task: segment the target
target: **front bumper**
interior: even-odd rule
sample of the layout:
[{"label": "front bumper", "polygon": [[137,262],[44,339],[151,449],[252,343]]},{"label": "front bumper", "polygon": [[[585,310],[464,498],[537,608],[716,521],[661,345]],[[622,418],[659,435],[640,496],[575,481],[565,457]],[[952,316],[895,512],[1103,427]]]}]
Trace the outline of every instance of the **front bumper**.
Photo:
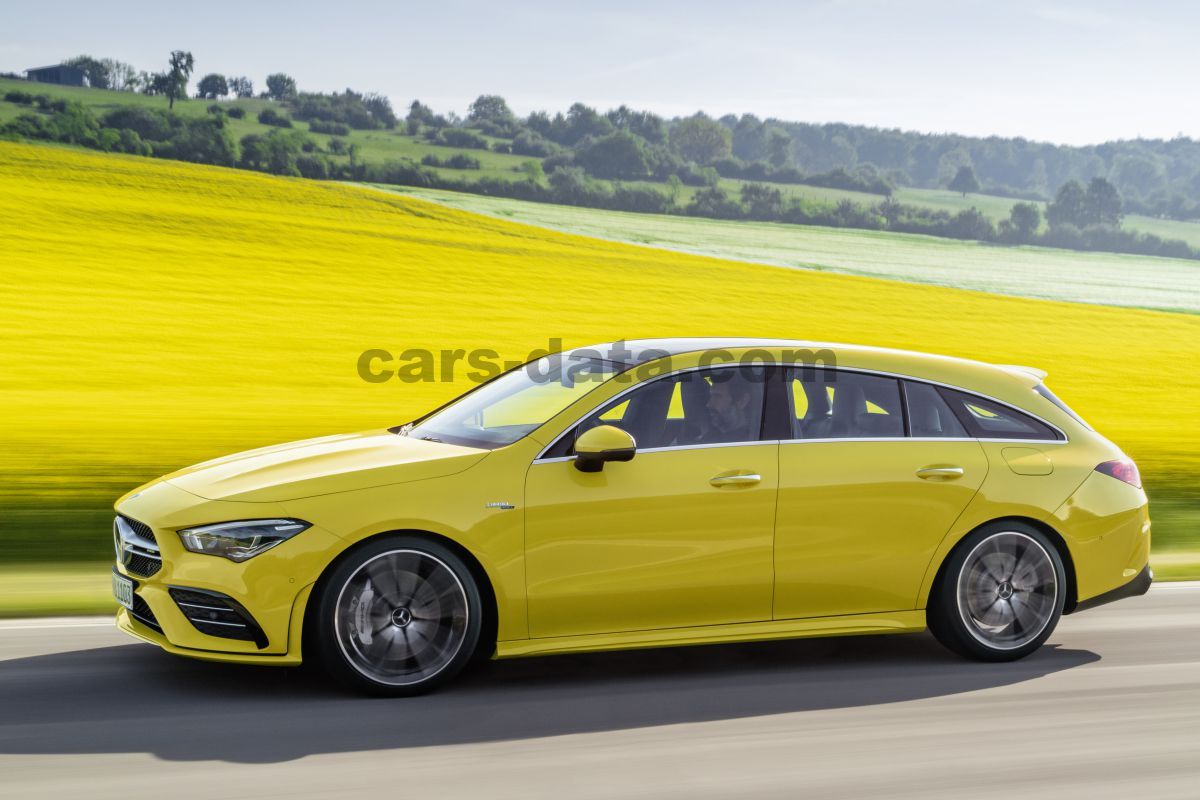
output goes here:
[{"label": "front bumper", "polygon": [[138,574],[136,564],[117,563],[116,571],[135,582],[134,614],[122,609],[117,617],[120,630],[180,655],[227,661],[262,663],[299,663],[301,627],[310,590],[343,541],[316,525],[290,540],[240,564],[224,558],[187,551],[176,533],[180,528],[228,520],[287,516],[287,510],[278,504],[238,503],[205,500],[166,483],[157,483],[120,503],[117,512],[148,527],[161,555],[161,565],[149,575]]}]

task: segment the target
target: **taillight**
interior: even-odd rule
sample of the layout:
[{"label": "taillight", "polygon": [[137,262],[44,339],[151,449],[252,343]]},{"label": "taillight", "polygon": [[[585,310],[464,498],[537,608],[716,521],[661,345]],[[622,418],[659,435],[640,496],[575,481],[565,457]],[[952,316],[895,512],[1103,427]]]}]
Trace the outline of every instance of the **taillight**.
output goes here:
[{"label": "taillight", "polygon": [[1140,474],[1136,465],[1131,459],[1125,458],[1104,462],[1096,466],[1096,471],[1117,479],[1138,488],[1141,488]]}]

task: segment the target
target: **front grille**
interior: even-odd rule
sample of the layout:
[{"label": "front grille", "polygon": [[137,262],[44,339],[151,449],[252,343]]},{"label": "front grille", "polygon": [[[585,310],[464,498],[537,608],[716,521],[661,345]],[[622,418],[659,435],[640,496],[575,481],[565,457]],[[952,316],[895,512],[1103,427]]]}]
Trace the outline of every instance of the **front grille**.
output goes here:
[{"label": "front grille", "polygon": [[[146,524],[120,514],[114,524],[114,535],[118,558],[124,565],[128,573],[141,577],[149,577],[157,573],[162,567],[160,552],[153,530]],[[122,537],[119,523],[123,523],[134,538]]]},{"label": "front grille", "polygon": [[219,593],[202,590],[171,587],[168,591],[184,615],[199,632],[215,637],[255,642],[260,649],[267,646],[266,636],[248,611],[233,599]]},{"label": "front grille", "polygon": [[130,615],[143,624],[161,633],[162,630],[147,602],[139,594],[134,594],[133,599],[133,607],[130,611]]},{"label": "front grille", "polygon": [[123,515],[119,515],[130,527],[136,534],[144,538],[157,545],[157,540],[151,528],[146,524]]},{"label": "front grille", "polygon": [[156,573],[161,569],[162,563],[161,559],[154,558],[136,553],[131,553],[125,566],[129,573],[143,577],[149,577]]}]

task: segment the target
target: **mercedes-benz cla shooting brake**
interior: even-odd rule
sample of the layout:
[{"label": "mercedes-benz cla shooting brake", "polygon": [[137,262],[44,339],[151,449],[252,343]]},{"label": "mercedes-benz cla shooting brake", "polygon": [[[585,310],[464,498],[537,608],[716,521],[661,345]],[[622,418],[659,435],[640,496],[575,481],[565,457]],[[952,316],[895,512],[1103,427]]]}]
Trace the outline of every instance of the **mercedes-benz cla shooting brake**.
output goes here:
[{"label": "mercedes-benz cla shooting brake", "polygon": [[413,695],[449,680],[473,659],[704,643],[931,630],[941,643],[966,657],[997,662],[1021,658],[1045,643],[1062,615],[1148,590],[1150,535],[1147,501],[1134,463],[1048,391],[1039,370],[877,348],[771,340],[667,339],[569,350],[499,375],[428,415],[398,427],[308,440],[236,454],[187,468],[142,486],[116,503],[114,588],[120,629],[175,654],[222,661],[291,666],[309,658],[352,687],[378,694]]}]

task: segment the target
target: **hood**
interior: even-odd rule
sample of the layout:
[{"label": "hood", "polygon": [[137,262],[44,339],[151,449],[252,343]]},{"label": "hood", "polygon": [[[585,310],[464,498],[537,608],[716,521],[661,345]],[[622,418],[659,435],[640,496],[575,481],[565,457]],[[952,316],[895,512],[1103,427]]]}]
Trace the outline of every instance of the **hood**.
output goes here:
[{"label": "hood", "polygon": [[162,478],[176,487],[206,499],[252,502],[275,502],[444,476],[465,470],[486,456],[490,451],[400,436],[386,431],[368,431],[299,441],[237,453],[182,469]]}]

